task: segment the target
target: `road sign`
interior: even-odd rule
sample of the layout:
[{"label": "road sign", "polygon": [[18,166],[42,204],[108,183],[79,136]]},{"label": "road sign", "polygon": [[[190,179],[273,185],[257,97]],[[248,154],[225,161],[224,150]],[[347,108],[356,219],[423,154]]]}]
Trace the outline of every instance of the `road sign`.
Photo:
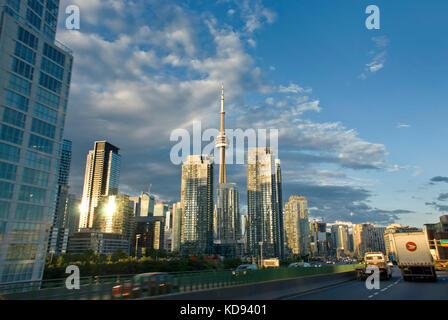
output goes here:
[{"label": "road sign", "polygon": [[440,240],[441,246],[444,247],[448,247],[448,240]]},{"label": "road sign", "polygon": [[407,242],[406,244],[406,248],[407,250],[412,252],[416,251],[417,247],[416,243],[409,241],[411,242]]}]

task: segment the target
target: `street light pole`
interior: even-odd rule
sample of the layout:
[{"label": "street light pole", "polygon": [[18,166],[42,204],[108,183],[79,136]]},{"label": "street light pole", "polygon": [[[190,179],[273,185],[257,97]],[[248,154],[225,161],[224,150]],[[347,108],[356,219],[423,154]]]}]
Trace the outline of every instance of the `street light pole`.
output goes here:
[{"label": "street light pole", "polygon": [[259,242],[260,248],[260,262],[262,268],[263,266],[263,250],[262,252],[263,248],[263,242]]},{"label": "street light pole", "polygon": [[142,236],[139,234],[137,235],[136,236],[136,245],[135,252],[135,256],[137,259],[138,245],[138,239]]}]

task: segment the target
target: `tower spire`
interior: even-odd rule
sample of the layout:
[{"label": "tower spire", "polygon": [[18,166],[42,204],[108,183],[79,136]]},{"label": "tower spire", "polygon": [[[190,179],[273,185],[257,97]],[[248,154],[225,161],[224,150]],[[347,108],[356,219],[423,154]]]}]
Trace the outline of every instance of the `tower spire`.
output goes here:
[{"label": "tower spire", "polygon": [[226,183],[226,179],[225,156],[225,149],[227,145],[227,142],[225,132],[225,122],[224,99],[224,82],[222,82],[221,98],[221,102],[220,125],[220,133],[216,141],[216,147],[220,149],[220,155],[219,178],[219,183]]}]

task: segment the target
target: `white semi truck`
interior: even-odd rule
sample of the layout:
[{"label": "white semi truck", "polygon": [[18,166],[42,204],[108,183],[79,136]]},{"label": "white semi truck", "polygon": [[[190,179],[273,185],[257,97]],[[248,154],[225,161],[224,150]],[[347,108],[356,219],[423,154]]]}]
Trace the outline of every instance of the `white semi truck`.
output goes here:
[{"label": "white semi truck", "polygon": [[398,264],[404,280],[409,281],[421,277],[428,279],[432,281],[437,281],[437,276],[432,256],[430,252],[429,246],[425,232],[411,232],[409,233],[396,233],[390,234],[390,247],[392,257]]}]

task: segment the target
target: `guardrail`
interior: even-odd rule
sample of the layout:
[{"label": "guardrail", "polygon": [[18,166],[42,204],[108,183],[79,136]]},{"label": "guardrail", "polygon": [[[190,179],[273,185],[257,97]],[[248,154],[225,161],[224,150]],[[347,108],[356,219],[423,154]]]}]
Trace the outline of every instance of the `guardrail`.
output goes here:
[{"label": "guardrail", "polygon": [[223,288],[238,285],[277,280],[290,279],[306,276],[346,272],[355,270],[358,265],[336,265],[330,266],[302,268],[284,268],[238,271],[232,270],[179,273],[167,273],[139,278],[136,280],[133,275],[101,277],[89,277],[80,279],[80,289],[70,290],[65,287],[65,279],[58,279],[54,281],[42,281],[41,289],[28,291],[5,294],[3,299],[20,300],[109,300],[134,299],[173,293],[182,293],[215,288]]}]

